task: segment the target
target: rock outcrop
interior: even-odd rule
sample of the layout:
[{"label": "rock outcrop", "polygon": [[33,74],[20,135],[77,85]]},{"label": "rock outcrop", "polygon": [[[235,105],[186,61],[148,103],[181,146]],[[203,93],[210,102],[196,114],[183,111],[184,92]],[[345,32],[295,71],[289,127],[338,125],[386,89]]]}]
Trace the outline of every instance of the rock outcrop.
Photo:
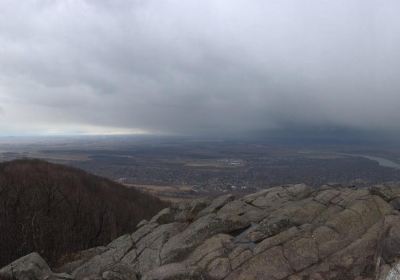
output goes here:
[{"label": "rock outcrop", "polygon": [[19,259],[8,265],[0,270],[0,279],[8,280],[12,280],[16,279],[25,280],[35,279],[40,280],[64,280],[73,279],[71,276],[65,273],[53,273],[50,268],[44,260],[36,253],[32,253]]},{"label": "rock outcrop", "polygon": [[313,188],[300,184],[272,188],[237,199],[230,195],[221,196],[213,200],[201,199],[179,204],[163,210],[150,220],[140,222],[136,231],[122,236],[105,246],[83,251],[74,259],[52,272],[45,262],[35,253],[20,259],[0,270],[0,277],[12,279],[108,279],[132,280],[213,279],[218,280],[253,279],[290,280],[313,279],[353,279],[362,280],[383,279],[387,280],[400,279],[400,187],[388,184],[362,189],[334,186],[325,186]]}]

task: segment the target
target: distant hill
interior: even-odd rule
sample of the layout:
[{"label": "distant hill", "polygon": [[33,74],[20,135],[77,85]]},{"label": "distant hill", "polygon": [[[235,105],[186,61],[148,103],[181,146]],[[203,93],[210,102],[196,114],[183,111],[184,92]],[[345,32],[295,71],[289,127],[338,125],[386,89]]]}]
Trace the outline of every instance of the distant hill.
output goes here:
[{"label": "distant hill", "polygon": [[81,170],[39,160],[17,160],[0,164],[0,267],[15,259],[33,251],[39,252],[49,262],[54,264],[59,257],[65,254],[106,243],[124,233],[132,231],[140,220],[151,217],[167,204],[156,198],[133,189],[129,189],[119,184],[103,178],[89,174]]}]

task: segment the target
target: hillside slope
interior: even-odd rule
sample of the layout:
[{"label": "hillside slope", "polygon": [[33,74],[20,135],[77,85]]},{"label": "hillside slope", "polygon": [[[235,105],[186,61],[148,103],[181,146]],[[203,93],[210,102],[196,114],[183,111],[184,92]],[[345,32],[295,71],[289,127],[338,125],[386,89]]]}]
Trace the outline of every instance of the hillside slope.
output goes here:
[{"label": "hillside slope", "polygon": [[28,274],[31,279],[70,279],[171,280],[182,279],[189,280],[212,279],[241,280],[276,279],[299,280],[307,279],[366,280],[378,279],[387,280],[400,279],[400,211],[400,187],[393,185],[374,186],[368,189],[360,189],[335,186],[326,186],[316,189],[303,185],[291,185],[273,188],[238,199],[228,194],[210,201],[201,199],[164,209],[150,220],[141,222],[134,233],[121,236],[106,246],[80,252],[75,259],[52,272],[38,254],[33,253],[0,270],[0,276],[21,279]]},{"label": "hillside slope", "polygon": [[0,266],[33,251],[39,252],[49,263],[54,264],[61,255],[107,243],[121,234],[132,231],[139,220],[153,215],[167,205],[153,197],[132,189],[128,189],[121,185],[77,169],[38,160],[18,160],[0,164]]}]

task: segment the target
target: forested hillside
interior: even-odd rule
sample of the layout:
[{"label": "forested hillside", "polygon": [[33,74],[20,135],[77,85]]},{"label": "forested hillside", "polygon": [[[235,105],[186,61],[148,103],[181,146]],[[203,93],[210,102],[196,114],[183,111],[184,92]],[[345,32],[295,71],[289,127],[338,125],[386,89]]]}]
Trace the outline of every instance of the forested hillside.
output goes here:
[{"label": "forested hillside", "polygon": [[73,252],[98,245],[105,244],[123,233],[132,231],[141,219],[151,217],[167,204],[158,199],[133,189],[129,189],[121,185],[106,179],[89,174],[81,170],[37,160],[19,160],[0,164],[0,267],[15,259],[33,251],[37,251],[51,263],[55,263],[60,256]]}]

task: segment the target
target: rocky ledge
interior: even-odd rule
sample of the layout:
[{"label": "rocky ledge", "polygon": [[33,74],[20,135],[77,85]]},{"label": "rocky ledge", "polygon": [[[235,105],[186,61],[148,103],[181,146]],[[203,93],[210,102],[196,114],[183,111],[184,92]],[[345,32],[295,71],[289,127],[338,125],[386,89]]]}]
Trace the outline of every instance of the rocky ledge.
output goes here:
[{"label": "rocky ledge", "polygon": [[94,248],[77,253],[61,267],[51,270],[44,260],[36,253],[25,256],[0,270],[0,279],[77,279],[131,280],[178,279],[286,279],[290,280],[305,279],[400,279],[400,199],[400,188],[393,183],[362,189],[334,186],[325,186],[313,188],[300,184],[272,188],[237,199],[230,195],[224,195],[213,200],[201,199],[164,209],[150,220],[139,223],[135,232],[118,238],[106,246]]}]

